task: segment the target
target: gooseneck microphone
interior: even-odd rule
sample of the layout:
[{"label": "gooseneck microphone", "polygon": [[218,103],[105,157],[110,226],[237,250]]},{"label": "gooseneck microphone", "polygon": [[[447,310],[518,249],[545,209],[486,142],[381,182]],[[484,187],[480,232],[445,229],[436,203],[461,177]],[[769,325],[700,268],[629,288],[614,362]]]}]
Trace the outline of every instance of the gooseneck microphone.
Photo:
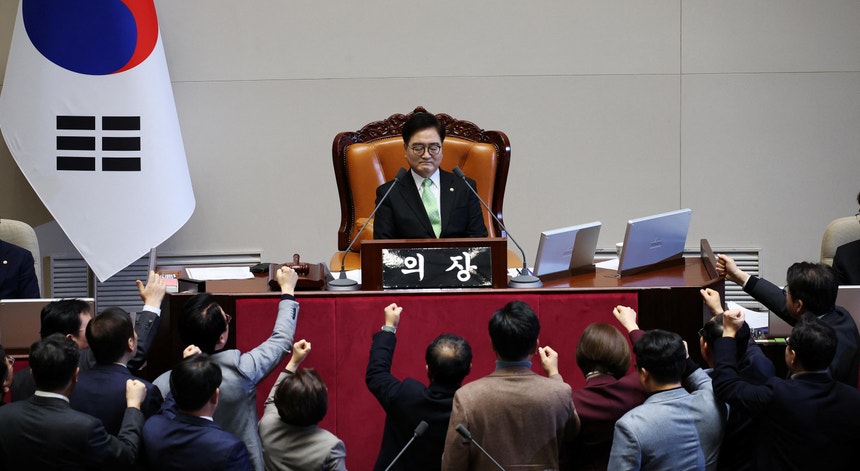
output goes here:
[{"label": "gooseneck microphone", "polygon": [[467,439],[473,444],[478,447],[478,449],[494,463],[497,467],[503,471],[506,470],[482,447],[481,447],[479,443],[473,439],[472,435],[466,427],[462,424],[458,424],[455,429],[460,435]]},{"label": "gooseneck microphone", "polygon": [[349,291],[358,290],[360,287],[356,281],[347,278],[345,271],[345,259],[350,250],[359,238],[369,223],[373,218],[381,205],[395,186],[407,172],[406,168],[401,167],[397,173],[391,185],[376,205],[372,212],[358,232],[351,241],[341,258],[341,267],[338,279],[333,280],[327,283],[327,290],[334,291]]},{"label": "gooseneck microphone", "polygon": [[519,275],[512,278],[507,286],[511,288],[537,288],[542,286],[541,280],[537,277],[532,275],[527,266],[525,253],[519,244],[515,240],[510,233],[496,215],[481,198],[473,187],[469,184],[466,176],[459,166],[453,167],[453,173],[457,176],[463,179],[469,189],[478,199],[481,204],[499,225],[522,254],[523,266],[519,271]]},{"label": "gooseneck microphone", "polygon": [[395,457],[391,462],[385,469],[385,471],[389,471],[400,457],[417,437],[421,436],[425,432],[429,426],[427,422],[422,420],[418,425],[414,431],[412,437]]}]

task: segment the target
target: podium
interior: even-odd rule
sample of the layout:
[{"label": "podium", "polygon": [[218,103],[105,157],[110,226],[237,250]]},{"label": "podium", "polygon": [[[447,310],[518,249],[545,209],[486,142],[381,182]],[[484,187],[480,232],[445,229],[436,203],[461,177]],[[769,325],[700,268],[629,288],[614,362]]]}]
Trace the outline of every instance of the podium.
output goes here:
[{"label": "podium", "polygon": [[507,238],[447,238],[445,239],[395,239],[366,241],[362,242],[361,257],[362,291],[378,291],[383,289],[383,254],[384,250],[413,251],[420,252],[421,249],[459,249],[488,248],[491,252],[491,272],[492,288],[498,289],[507,287]]}]

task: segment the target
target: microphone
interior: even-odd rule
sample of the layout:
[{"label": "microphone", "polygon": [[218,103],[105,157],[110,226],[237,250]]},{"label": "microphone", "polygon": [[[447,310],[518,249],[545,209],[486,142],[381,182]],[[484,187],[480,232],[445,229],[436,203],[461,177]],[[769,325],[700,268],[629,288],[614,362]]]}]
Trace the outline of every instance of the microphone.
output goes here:
[{"label": "microphone", "polygon": [[459,166],[453,167],[453,173],[457,176],[463,179],[469,189],[478,199],[481,204],[505,232],[507,236],[521,252],[523,261],[523,267],[519,270],[519,274],[511,279],[508,285],[511,288],[537,288],[542,286],[541,280],[537,277],[532,275],[527,266],[525,253],[519,244],[515,240],[510,233],[496,215],[481,198],[473,187],[469,184],[466,176]]},{"label": "microphone", "polygon": [[473,444],[478,447],[480,451],[492,461],[497,467],[503,471],[505,470],[490,454],[473,439],[472,435],[466,427],[462,424],[458,424],[455,429],[460,435],[467,439]]},{"label": "microphone", "polygon": [[412,437],[395,457],[389,465],[385,469],[385,471],[389,471],[400,457],[417,437],[419,437],[427,430],[429,426],[427,422],[422,420],[418,425],[414,431]]},{"label": "microphone", "polygon": [[345,271],[345,259],[350,250],[359,238],[381,205],[395,186],[407,172],[406,168],[401,167],[397,173],[391,185],[376,205],[372,212],[358,232],[351,241],[341,259],[341,266],[339,278],[331,281],[327,283],[327,290],[334,291],[351,291],[360,289],[358,283],[354,280],[347,278]]}]

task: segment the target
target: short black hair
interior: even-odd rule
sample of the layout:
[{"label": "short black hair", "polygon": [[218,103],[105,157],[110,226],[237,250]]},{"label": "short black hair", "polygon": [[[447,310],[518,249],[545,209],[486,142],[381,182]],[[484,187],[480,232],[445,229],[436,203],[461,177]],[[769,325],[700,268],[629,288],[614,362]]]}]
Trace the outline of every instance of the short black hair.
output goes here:
[{"label": "short black hair", "polygon": [[129,313],[118,307],[109,307],[97,315],[88,325],[86,329],[86,337],[97,363],[102,364],[110,364],[119,361],[126,352],[129,339],[134,337],[134,328]]},{"label": "short black hair", "polygon": [[534,351],[540,331],[540,325],[536,314],[529,305],[521,301],[512,301],[493,314],[489,322],[489,332],[494,350],[502,360],[513,361],[518,361],[531,355]]},{"label": "short black hair", "polygon": [[41,322],[40,333],[41,338],[45,338],[50,335],[56,333],[77,336],[81,328],[81,324],[80,313],[90,313],[91,308],[88,302],[78,299],[65,299],[63,300],[53,301],[42,308],[40,315]]},{"label": "short black hair", "polygon": [[657,383],[664,384],[672,384],[680,382],[685,365],[686,353],[682,338],[676,333],[658,329],[654,329],[646,332],[635,342],[634,347],[637,368],[644,368]]},{"label": "short black hair", "polygon": [[834,309],[838,292],[839,283],[837,274],[831,266],[822,263],[798,262],[791,265],[787,271],[786,284],[792,298],[802,300],[806,310],[817,315],[822,315]]},{"label": "short black hair", "polygon": [[824,370],[830,365],[835,355],[837,344],[837,336],[834,328],[819,319],[811,313],[807,313],[802,316],[801,320],[793,329],[788,340],[789,348],[795,352],[797,360],[802,364],[805,370],[809,371]]},{"label": "short black hair", "polygon": [[169,379],[170,389],[179,410],[192,412],[202,409],[213,395],[222,382],[222,373],[219,365],[212,361],[207,354],[202,353],[185,358],[173,368]]},{"label": "short black hair", "polygon": [[30,349],[29,362],[33,379],[38,390],[47,391],[58,391],[66,387],[72,379],[79,363],[80,352],[76,343],[61,333],[54,333],[32,344]]},{"label": "short black hair", "polygon": [[328,402],[327,389],[325,384],[315,369],[307,369],[301,368],[294,374],[288,374],[277,386],[274,397],[274,402],[281,420],[290,425],[301,426],[315,425],[326,416]]},{"label": "short black hair", "polygon": [[462,337],[452,334],[442,334],[429,344],[425,353],[425,360],[433,382],[444,386],[455,387],[460,385],[470,370],[472,361],[472,351],[468,342]]},{"label": "short black hair", "polygon": [[440,140],[444,143],[445,135],[445,128],[439,120],[433,114],[426,112],[414,112],[404,124],[402,128],[402,136],[405,146],[408,145],[411,139],[417,132],[430,128],[434,128],[440,136]]},{"label": "short black hair", "polygon": [[221,335],[228,328],[226,320],[222,314],[222,309],[212,294],[208,293],[200,293],[188,300],[183,307],[179,322],[179,332],[183,345],[196,345],[202,352],[210,354],[215,353],[215,348]]}]

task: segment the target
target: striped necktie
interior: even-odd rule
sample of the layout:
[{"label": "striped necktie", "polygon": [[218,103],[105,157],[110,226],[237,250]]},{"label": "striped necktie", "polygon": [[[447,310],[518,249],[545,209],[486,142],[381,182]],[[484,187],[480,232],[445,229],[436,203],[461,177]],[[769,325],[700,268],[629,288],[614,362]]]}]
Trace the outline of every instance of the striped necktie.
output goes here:
[{"label": "striped necktie", "polygon": [[422,201],[429,218],[435,234],[438,239],[441,233],[441,219],[436,198],[431,190],[431,187],[433,183],[431,179],[425,178],[422,184]]}]

